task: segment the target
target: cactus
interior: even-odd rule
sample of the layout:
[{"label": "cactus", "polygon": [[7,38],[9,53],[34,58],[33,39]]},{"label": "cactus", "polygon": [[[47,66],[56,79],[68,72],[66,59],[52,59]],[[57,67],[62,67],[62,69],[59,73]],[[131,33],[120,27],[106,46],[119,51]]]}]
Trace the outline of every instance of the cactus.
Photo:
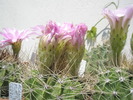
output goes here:
[{"label": "cactus", "polygon": [[20,81],[19,77],[20,79],[19,75],[20,76],[19,68],[17,68],[17,64],[15,63],[8,63],[3,61],[1,62],[0,60],[0,86],[1,88],[0,93],[0,97],[4,97],[2,96],[7,97],[8,95],[8,88],[9,82],[19,82]]},{"label": "cactus", "polygon": [[43,99],[48,100],[84,100],[84,97],[82,93],[83,89],[83,85],[80,83],[75,79],[75,81],[73,78],[73,80],[67,77],[61,77],[57,75],[46,75],[48,76],[38,77],[40,78],[36,77],[33,77],[25,80],[23,84],[24,88],[24,96],[25,100],[45,100]]},{"label": "cactus", "polygon": [[88,93],[92,100],[132,100],[133,98],[133,91],[132,93],[133,85],[133,74],[129,73],[130,72],[129,70],[127,71],[124,69],[118,68],[113,66],[113,64],[111,60],[110,53],[111,55],[111,49],[109,45],[107,44],[102,45],[104,46],[98,46],[95,48],[91,48],[93,49],[89,52],[90,53],[86,52],[84,58],[87,62],[86,73],[85,72],[85,77],[88,77],[88,83],[86,91]]},{"label": "cactus", "polygon": [[92,96],[93,100],[133,100],[133,90],[132,92],[133,87],[132,82],[133,84],[133,75],[129,73],[122,69],[114,67],[110,68],[112,69],[107,70],[103,70],[100,72],[99,73],[98,81],[96,85],[95,84]]},{"label": "cactus", "polygon": [[10,82],[20,82],[20,78],[22,70],[21,69],[20,64],[13,59],[13,55],[12,57],[9,52],[5,47],[5,49],[1,49],[0,52],[0,89],[1,87],[0,92],[0,97],[8,97],[8,86]]},{"label": "cactus", "polygon": [[[79,48],[76,48],[71,45],[68,43],[65,44],[65,45],[61,43],[61,45],[60,43],[58,47],[57,45],[56,54],[57,56],[56,57],[58,58],[56,62],[55,61],[55,66],[54,70],[58,72],[58,73],[62,72],[62,74],[70,75],[71,77],[71,75],[74,76],[78,76],[78,74],[79,66],[84,54],[84,45]],[[62,46],[63,48],[60,47]]]},{"label": "cactus", "polygon": [[126,40],[127,34],[121,31],[121,34],[115,32],[114,34],[114,29],[111,33],[110,39],[111,45],[113,52],[112,50],[113,56],[113,57],[115,65],[120,65],[120,58],[121,52],[125,44]]},{"label": "cactus", "polygon": [[61,25],[59,25],[54,22],[50,21],[45,27],[43,26],[38,26],[34,28],[36,31],[41,30],[42,35],[39,43],[38,56],[39,59],[41,64],[39,69],[41,73],[45,75],[48,74],[53,73],[57,73],[64,74],[64,72],[69,75],[72,76],[77,76],[78,74],[79,66],[81,61],[84,54],[84,47],[85,49],[84,41],[84,37],[87,30],[87,26],[83,24],[75,25],[67,23],[65,23]]},{"label": "cactus", "polygon": [[54,59],[55,55],[55,46],[53,45],[54,43],[54,41],[47,46],[45,42],[46,42],[46,38],[48,38],[46,36],[42,36],[39,43],[39,48],[38,53],[39,59],[40,63],[39,61],[40,67],[39,71],[43,74],[47,74],[51,73],[52,67],[54,63],[53,64],[55,57]]},{"label": "cactus", "polygon": [[94,48],[93,47],[89,53],[88,50],[85,54],[84,59],[85,60],[87,61],[86,74],[90,73],[97,74],[99,70],[105,69],[105,66],[107,68],[108,66],[108,68],[114,64],[112,63],[110,55],[111,55],[111,50],[109,45],[108,44],[107,42],[106,44],[105,44],[102,46],[98,46]]}]

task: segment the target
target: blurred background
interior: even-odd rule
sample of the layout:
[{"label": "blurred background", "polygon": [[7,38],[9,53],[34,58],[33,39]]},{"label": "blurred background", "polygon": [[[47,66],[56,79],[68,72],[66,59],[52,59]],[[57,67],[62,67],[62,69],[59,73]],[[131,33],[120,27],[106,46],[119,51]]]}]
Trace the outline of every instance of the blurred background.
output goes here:
[{"label": "blurred background", "polygon": [[[37,25],[44,24],[44,25],[49,21],[51,20],[54,21],[61,23],[68,22],[76,24],[83,23],[84,23],[89,26],[88,27],[89,29],[93,26],[94,26],[96,22],[100,20],[103,16],[102,14],[102,10],[105,6],[111,2],[116,2],[117,5],[118,0],[0,0],[0,32],[2,28],[16,28],[20,30],[23,29],[27,29],[33,27]],[[22,52],[26,54],[28,59],[32,54],[32,52],[36,51],[37,46],[38,44],[38,40],[36,39],[30,39],[26,41],[23,41],[23,43]],[[120,0],[119,7],[120,8],[125,7],[129,5],[133,4],[133,0]],[[98,31],[99,33],[108,23],[108,22],[105,18],[101,23],[97,25]],[[131,22],[131,25],[129,29],[129,33],[130,35],[133,31],[133,19]],[[101,39],[100,35],[97,40],[97,43],[101,44]],[[110,7],[110,9],[115,9],[114,5]],[[1,37],[0,37],[1,40],[3,38]]]}]

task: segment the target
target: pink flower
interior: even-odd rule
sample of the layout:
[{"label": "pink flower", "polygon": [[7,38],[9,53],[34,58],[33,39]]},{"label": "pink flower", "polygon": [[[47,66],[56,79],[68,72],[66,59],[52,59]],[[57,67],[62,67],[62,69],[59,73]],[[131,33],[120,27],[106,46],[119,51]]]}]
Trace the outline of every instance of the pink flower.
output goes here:
[{"label": "pink flower", "polygon": [[18,41],[23,40],[27,38],[31,35],[31,32],[29,30],[25,30],[19,31],[15,29],[4,28],[2,32],[0,32],[0,33],[4,38],[5,39],[0,42],[1,46],[4,46],[12,44]]},{"label": "pink flower", "polygon": [[57,24],[54,22],[50,21],[47,25],[46,23],[46,26],[42,25],[39,25],[32,28],[32,30],[35,32],[32,32],[40,36],[46,36],[47,40],[46,39],[46,44],[50,43],[53,37],[55,38],[54,35],[55,37],[55,33],[56,35],[59,30],[58,28],[59,28]]},{"label": "pink flower", "polygon": [[111,28],[110,43],[111,45],[114,63],[116,66],[120,65],[121,61],[121,52],[126,42],[127,35],[128,31],[129,23],[133,16],[133,6],[128,6],[130,7],[127,7],[123,9],[118,9],[113,11],[107,10],[109,9],[104,9],[103,13],[108,20]]},{"label": "pink flower", "polygon": [[33,33],[39,36],[42,36],[44,32],[45,28],[45,26],[43,25],[38,25],[32,28]]},{"label": "pink flower", "polygon": [[[45,27],[39,27],[38,29],[38,25],[35,29],[36,33],[38,31],[42,33],[42,35],[40,39],[38,53],[40,60],[40,62],[44,63],[41,67],[40,65],[40,70],[41,70],[43,74],[47,74],[47,69],[48,68],[52,70],[54,72],[63,72],[68,69],[69,69],[70,74],[74,76],[77,75],[77,71],[79,67],[80,61],[81,61],[84,54],[85,47],[84,42],[84,37],[87,31],[87,26],[84,24],[74,25],[70,23],[58,24],[55,23],[50,21]],[[46,67],[42,66],[44,65],[48,67],[46,69]],[[60,63],[61,62],[63,63]]]},{"label": "pink flower", "polygon": [[75,27],[75,32],[72,33],[72,41],[73,45],[78,44],[78,45],[82,45],[84,42],[84,37],[87,31],[87,26],[84,24],[80,24],[76,26]]},{"label": "pink flower", "polygon": [[58,27],[56,23],[51,21],[49,23],[44,26],[45,25],[38,25],[32,28],[32,29],[34,32],[36,34],[41,36],[45,34],[45,35],[50,34],[54,34],[58,31]]},{"label": "pink flower", "polygon": [[105,16],[108,20],[110,24],[111,28],[112,29],[116,29],[117,27],[117,30],[120,30],[120,28],[127,29],[130,21],[133,15],[133,6],[128,6],[130,7],[127,7],[123,9],[118,9],[113,11],[106,9],[103,10],[104,17]]},{"label": "pink flower", "polygon": [[84,40],[84,37],[87,30],[87,26],[84,24],[74,25],[70,23],[58,24],[57,24],[54,22],[50,21],[47,25],[46,23],[46,26],[40,25],[33,28],[33,32],[34,30],[36,34],[40,34],[39,31],[40,33],[41,31],[41,36],[45,36],[47,37],[46,44],[50,43],[50,42],[53,38],[59,42],[63,41],[68,42],[68,41],[73,45],[78,45],[76,44],[80,45],[83,44]]},{"label": "pink flower", "polygon": [[63,23],[65,24],[60,24],[58,25],[59,29],[58,34],[57,32],[55,37],[58,38],[56,39],[60,41],[64,40],[68,41],[72,39],[72,34],[75,30],[74,25],[69,23]]},{"label": "pink flower", "polygon": [[69,23],[63,23],[65,24],[60,24],[59,26],[60,30],[59,28],[59,33],[66,34],[67,34],[71,33],[74,29],[74,25]]},{"label": "pink flower", "polygon": [[83,44],[84,40],[84,37],[87,31],[87,26],[84,24],[75,25],[75,26],[72,24],[70,24],[66,23],[62,25],[60,29],[60,34],[63,34],[62,38],[65,39],[65,38],[69,38],[69,41],[74,45],[78,44],[79,45]]}]

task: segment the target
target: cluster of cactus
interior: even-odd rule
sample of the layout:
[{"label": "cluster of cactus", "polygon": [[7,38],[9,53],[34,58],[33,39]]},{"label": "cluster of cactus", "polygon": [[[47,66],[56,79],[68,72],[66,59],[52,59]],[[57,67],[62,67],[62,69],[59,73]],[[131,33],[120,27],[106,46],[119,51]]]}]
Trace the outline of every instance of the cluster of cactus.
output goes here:
[{"label": "cluster of cactus", "polygon": [[[5,39],[2,41],[0,41],[0,48],[8,45],[12,45],[13,55],[14,61],[10,63],[5,58],[6,52],[0,51],[0,85],[1,89],[0,92],[0,96],[8,96],[8,88],[9,82],[17,82],[21,81],[23,85],[23,90],[24,94],[23,95],[25,100],[45,100],[43,99],[50,100],[86,100],[88,96],[95,100],[133,100],[133,76],[130,72],[120,68],[116,66],[120,66],[121,56],[121,52],[126,42],[129,25],[129,23],[133,15],[133,6],[124,9],[113,11],[108,10],[104,8],[103,15],[108,19],[110,26],[110,46],[107,45],[99,46],[96,48],[92,48],[92,51],[90,53],[86,53],[84,58],[87,62],[87,67],[85,76],[88,75],[90,79],[85,79],[81,82],[78,78],[78,72],[80,64],[84,54],[85,48],[85,42],[84,37],[88,30],[85,24],[74,25],[69,23],[60,24],[50,21],[46,26],[40,25],[33,28],[33,30],[29,30],[19,31],[15,29],[3,29],[3,32],[0,32],[0,34],[4,36]],[[31,34],[36,33],[38,34],[38,30],[41,37],[39,43],[38,53],[39,63],[36,69],[32,68],[31,72],[27,74],[23,75],[22,70],[17,62],[19,57],[19,53],[21,49],[21,44],[24,39],[28,38]],[[87,38],[94,42],[96,39],[97,28],[94,26],[88,33]],[[94,78],[95,82],[90,83],[87,81],[91,81],[91,78]],[[91,91],[86,89],[91,85]],[[113,57],[113,63],[110,55],[112,53]],[[131,47],[133,50],[132,40],[131,41]]]},{"label": "cluster of cactus", "polygon": [[79,79],[70,78],[66,77],[62,77],[58,75],[52,75],[40,76],[39,74],[39,77],[32,77],[28,79],[25,80],[23,84],[24,90],[24,99],[27,100],[45,100],[43,99],[48,100],[83,100],[85,99],[83,91],[84,90],[83,88],[83,84],[82,84],[77,80]]},{"label": "cluster of cactus", "polygon": [[8,89],[9,87],[8,86],[10,82],[19,82],[20,80],[19,81],[20,77],[19,78],[20,75],[19,68],[17,68],[17,64],[16,63],[12,63],[8,62],[10,63],[4,61],[0,61],[0,97],[8,97]]},{"label": "cluster of cactus", "polygon": [[68,23],[66,23],[59,25],[56,23],[51,21],[45,26],[39,26],[35,27],[36,32],[38,29],[41,30],[42,34],[41,38],[39,43],[38,56],[39,59],[41,64],[40,68],[40,72],[43,74],[57,73],[64,73],[64,72],[71,76],[77,76],[78,74],[79,66],[84,54],[85,45],[84,44],[84,37],[86,33],[87,29],[87,26],[83,24],[75,25]]},{"label": "cluster of cactus", "polygon": [[111,54],[111,49],[109,45],[107,44],[102,45],[104,46],[97,46],[96,48],[92,48],[90,53],[86,52],[84,59],[88,62],[87,63],[85,77],[89,78],[88,79],[87,87],[90,87],[85,91],[87,92],[88,90],[89,95],[92,100],[132,100],[133,98],[133,74],[128,70],[123,69],[119,67],[116,67],[114,66],[110,56]]},{"label": "cluster of cactus", "polygon": [[131,74],[128,72],[122,69],[116,67],[112,67],[112,68],[100,71],[99,72],[98,76],[98,80],[95,86],[94,87],[92,95],[93,100],[133,100],[133,74]]}]

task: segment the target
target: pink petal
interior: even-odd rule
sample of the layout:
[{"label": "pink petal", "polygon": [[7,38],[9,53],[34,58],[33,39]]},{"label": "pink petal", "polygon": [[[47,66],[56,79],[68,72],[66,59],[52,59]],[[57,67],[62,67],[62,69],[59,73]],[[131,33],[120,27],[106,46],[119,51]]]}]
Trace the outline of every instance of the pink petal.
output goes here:
[{"label": "pink petal", "polygon": [[115,26],[116,22],[116,18],[113,13],[113,12],[107,9],[104,9],[103,12],[104,16],[108,19],[109,22],[111,27],[113,28],[111,29],[114,29],[116,25]]},{"label": "pink petal", "polygon": [[9,37],[7,34],[0,32],[1,35],[5,37],[4,38],[8,39]]},{"label": "pink petal", "polygon": [[126,8],[125,7],[126,11],[125,15],[122,25],[123,28],[128,26],[129,23],[133,16],[133,5],[131,6],[130,6]]},{"label": "pink petal", "polygon": [[3,40],[1,41],[0,42],[0,47],[2,48],[8,45],[10,45],[9,40],[7,43],[7,40]]}]

